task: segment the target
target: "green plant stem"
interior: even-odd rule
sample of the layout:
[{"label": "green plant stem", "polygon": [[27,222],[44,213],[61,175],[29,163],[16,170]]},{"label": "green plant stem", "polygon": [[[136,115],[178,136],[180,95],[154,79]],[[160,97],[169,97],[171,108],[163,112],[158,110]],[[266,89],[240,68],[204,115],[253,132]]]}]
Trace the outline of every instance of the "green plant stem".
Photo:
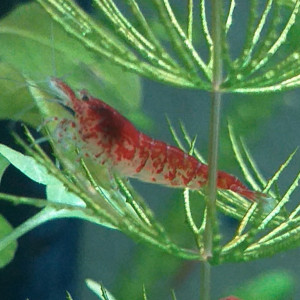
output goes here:
[{"label": "green plant stem", "polygon": [[209,156],[208,163],[209,167],[208,174],[207,205],[207,220],[204,232],[204,236],[203,243],[204,241],[203,257],[205,261],[202,264],[202,284],[200,294],[200,300],[210,300],[210,295],[211,267],[208,261],[213,255],[213,246],[214,234],[217,233],[216,205],[217,183],[217,171],[219,135],[220,112],[221,102],[221,97],[220,86],[222,82],[222,2],[218,0],[212,0],[212,29],[213,51],[212,55],[213,59],[213,74],[211,106],[210,128],[209,145]]},{"label": "green plant stem", "polygon": [[217,175],[218,148],[219,136],[220,109],[221,103],[221,94],[218,92],[213,92],[212,95],[211,113],[210,124],[210,133],[209,156],[209,172],[208,177],[207,200],[207,210],[208,218],[206,224],[204,235],[204,248],[203,255],[205,259],[210,259],[213,255],[213,239],[214,229],[216,221],[216,213]]},{"label": "green plant stem", "polygon": [[200,300],[206,299],[204,300],[210,299],[210,289],[207,287],[210,287],[211,271],[211,267],[208,261],[204,261],[201,265],[201,282],[200,286],[201,290],[200,295]]}]

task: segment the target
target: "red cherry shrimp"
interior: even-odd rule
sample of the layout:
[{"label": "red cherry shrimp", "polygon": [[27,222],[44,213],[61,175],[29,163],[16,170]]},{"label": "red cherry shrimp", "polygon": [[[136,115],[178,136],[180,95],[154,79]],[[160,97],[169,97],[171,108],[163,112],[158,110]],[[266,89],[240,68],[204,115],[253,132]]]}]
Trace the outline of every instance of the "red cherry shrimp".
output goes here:
[{"label": "red cherry shrimp", "polygon": [[[116,110],[101,100],[93,97],[87,91],[83,90],[79,92],[79,97],[77,97],[74,91],[64,82],[56,78],[50,79],[50,88],[58,94],[64,101],[66,106],[73,110],[75,115],[74,125],[77,130],[79,138],[83,144],[89,156],[93,158],[96,162],[103,164],[108,160],[112,169],[127,177],[133,177],[146,182],[155,183],[172,187],[185,188],[196,190],[203,188],[207,184],[208,178],[208,166],[200,162],[194,157],[173,146],[169,145],[162,141],[156,140],[139,131],[132,123]],[[217,186],[219,189],[230,190],[252,201],[270,198],[262,193],[250,190],[236,177],[223,171],[218,171]]]}]

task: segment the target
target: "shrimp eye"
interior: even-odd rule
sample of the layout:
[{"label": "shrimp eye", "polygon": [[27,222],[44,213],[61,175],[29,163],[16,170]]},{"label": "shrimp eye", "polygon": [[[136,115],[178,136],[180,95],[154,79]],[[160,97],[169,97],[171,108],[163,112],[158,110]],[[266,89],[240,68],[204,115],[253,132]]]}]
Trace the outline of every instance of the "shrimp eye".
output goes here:
[{"label": "shrimp eye", "polygon": [[81,100],[84,101],[89,101],[89,96],[84,94],[83,96],[82,94]]}]

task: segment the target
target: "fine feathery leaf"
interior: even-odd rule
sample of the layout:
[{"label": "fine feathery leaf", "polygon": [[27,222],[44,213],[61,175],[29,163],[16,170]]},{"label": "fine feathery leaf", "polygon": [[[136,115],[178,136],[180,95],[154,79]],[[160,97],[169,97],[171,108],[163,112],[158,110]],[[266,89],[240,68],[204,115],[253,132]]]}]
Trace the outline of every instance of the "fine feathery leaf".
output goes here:
[{"label": "fine feathery leaf", "polygon": [[153,31],[149,25],[149,23],[143,14],[138,4],[135,0],[125,0],[126,2],[129,6],[132,12],[132,13],[143,32],[150,42],[154,45],[157,50],[157,52],[161,53],[162,57],[166,56],[170,63],[175,64],[174,66],[177,66],[177,63],[172,60],[170,60],[169,56],[165,51],[160,42],[156,37]]},{"label": "fine feathery leaf", "polygon": [[290,29],[294,24],[296,19],[296,16],[299,10],[300,1],[296,0],[294,8],[284,28],[275,43],[271,46],[266,55],[264,54],[260,55],[263,57],[256,65],[252,70],[251,73],[252,73],[259,69],[268,62],[271,57],[275,54],[284,42],[288,33]]},{"label": "fine feathery leaf", "polygon": [[242,148],[244,152],[254,174],[261,185],[264,186],[266,185],[266,181],[263,176],[258,167],[249,150],[244,139],[241,139],[241,142]]},{"label": "fine feathery leaf", "polygon": [[143,285],[143,300],[148,300],[146,290],[145,285]]},{"label": "fine feathery leaf", "polygon": [[151,42],[144,38],[128,20],[124,16],[122,13],[112,1],[107,0],[105,1],[95,1],[95,3],[104,13],[108,19],[112,22],[116,29],[117,34],[124,40],[127,40],[133,48],[141,53],[142,56],[146,59],[151,60],[154,65],[161,67],[175,74],[177,73],[173,66],[175,63],[170,57],[166,60],[158,54],[166,52],[159,52]]},{"label": "fine feathery leaf", "polygon": [[178,22],[168,0],[161,0],[163,1],[154,0],[158,11],[162,21],[166,28],[169,33],[174,45],[178,51],[178,53],[182,58],[188,69],[191,72],[196,74],[198,67],[202,71],[207,78],[211,78],[211,73],[209,69],[205,64],[202,59],[194,48],[192,44],[188,39],[185,34]]},{"label": "fine feathery leaf", "polygon": [[258,190],[259,190],[259,186],[254,179],[242,156],[240,147],[238,145],[237,140],[233,131],[233,128],[229,121],[228,124],[229,135],[234,153],[235,153],[235,156],[243,172],[245,178],[249,183],[252,187],[253,189]]},{"label": "fine feathery leaf", "polygon": [[288,157],[285,162],[281,165],[280,166],[278,169],[265,185],[263,192],[268,192],[271,187],[278,179],[281,174],[287,167],[296,153],[298,149],[297,147]]},{"label": "fine feathery leaf", "polygon": [[194,222],[192,215],[191,209],[190,206],[189,193],[189,189],[187,188],[185,189],[183,194],[184,198],[184,205],[186,217],[187,222],[190,227],[192,231],[195,235],[198,235],[199,231],[199,230]]},{"label": "fine feathery leaf", "polygon": [[188,17],[187,36],[191,44],[193,40],[193,15],[194,9],[193,11],[194,5],[194,0],[188,0]]},{"label": "fine feathery leaf", "polygon": [[171,292],[172,300],[177,300],[176,295],[174,290],[172,288]]},{"label": "fine feathery leaf", "polygon": [[[94,7],[107,18],[108,23],[102,24],[100,20],[95,20],[86,13],[73,1],[67,0],[62,3],[49,0],[38,0],[44,9],[73,37],[80,41],[82,45],[95,53],[124,68],[139,74],[162,82],[184,87],[210,90],[212,86],[211,68],[213,64],[212,54],[217,45],[213,44],[206,16],[205,0],[201,0],[199,6],[194,4],[194,0],[187,0],[186,31],[180,22],[168,0],[159,1],[153,0],[154,5],[165,31],[164,39],[171,45],[175,53],[169,52],[171,47],[164,47],[143,12],[143,3],[139,4],[134,0],[125,0],[132,12],[132,20],[126,16],[127,12],[122,10],[116,1],[110,0],[94,0]],[[233,0],[229,3],[227,15],[222,21],[221,27],[224,37],[222,44],[222,58],[225,66],[229,68],[229,73],[222,86],[222,90],[243,93],[257,93],[288,89],[300,85],[300,66],[296,57],[300,55],[294,50],[287,54],[281,53],[288,34],[295,23],[300,4],[300,0],[295,1],[293,8],[285,8],[291,13],[285,18],[281,18],[281,4],[271,0],[266,0],[264,9],[261,13],[257,0],[251,1],[247,34],[244,48],[239,58],[232,62],[230,50],[230,40],[225,42],[229,29],[236,23],[234,19],[234,11],[237,3]],[[201,28],[209,51],[207,64],[202,57],[202,53],[195,48],[193,34],[196,25],[195,16],[201,16]],[[295,61],[295,65],[291,65],[291,61]]]},{"label": "fine feathery leaf", "polygon": [[[138,58],[134,51],[130,50],[123,42],[118,39],[111,33],[104,29],[104,26],[100,26],[80,8],[74,3],[68,0],[62,4],[47,0],[38,0],[47,12],[58,22],[62,25],[64,29],[77,39],[84,45],[98,55],[101,55],[114,63],[127,69],[138,73],[144,76],[150,77],[162,81],[185,86],[193,87],[195,84],[184,74],[185,70],[178,69],[176,73],[183,73],[178,75],[165,69],[163,66],[156,64],[164,59],[158,61],[150,51],[141,46],[138,50],[142,51],[141,56],[151,61],[144,61]],[[132,28],[128,23],[124,24],[124,20],[122,17],[125,33],[124,37],[128,43],[132,43],[130,40]],[[113,14],[110,5],[110,19],[114,20],[120,24],[121,15],[115,9]],[[98,8],[109,8],[103,4]],[[106,4],[111,1],[105,1]],[[202,85],[201,81],[197,83]],[[68,18],[63,17],[68,15]],[[142,44],[137,43],[137,46]]]},{"label": "fine feathery leaf", "polygon": [[[180,120],[179,125],[180,123],[180,128],[184,137],[185,140],[189,148],[191,148],[193,143],[193,141],[189,135],[183,123]],[[206,163],[205,159],[203,157],[197,149],[195,148],[193,151],[193,152],[198,160],[202,163]]]},{"label": "fine feathery leaf", "polygon": [[225,30],[227,34],[232,24],[233,20],[233,16],[234,10],[236,6],[235,0],[231,0],[230,5],[230,6],[227,17],[226,21]]},{"label": "fine feathery leaf", "polygon": [[97,283],[97,282],[91,279],[86,279],[85,281],[89,289],[96,294],[97,297],[102,300],[116,300],[116,298],[106,289],[104,287],[101,283]]},{"label": "fine feathery leaf", "polygon": [[[44,154],[38,154],[42,151],[39,146],[32,141],[33,145],[33,149],[29,148],[26,144],[19,139],[19,144],[20,142],[29,154],[33,155],[34,159],[30,160],[31,166],[38,166],[35,168],[43,170],[44,176],[38,176],[38,172],[34,175],[28,174],[34,179],[47,185],[54,183],[51,178],[54,176],[56,181],[62,181],[63,185],[71,192],[78,196],[79,200],[84,202],[87,208],[87,211],[80,206],[77,210],[75,206],[68,206],[67,199],[74,200],[74,197],[68,197],[67,193],[63,190],[64,197],[58,201],[63,201],[62,203],[56,202],[54,198],[51,203],[44,205],[46,201],[39,199],[34,199],[23,197],[16,197],[9,195],[2,195],[4,199],[16,203],[32,204],[39,207],[47,206],[44,210],[47,214],[36,215],[37,220],[33,222],[34,219],[30,219],[16,228],[12,234],[2,241],[5,245],[19,237],[35,227],[51,219],[58,218],[75,217],[80,218],[106,226],[116,228],[132,236],[136,236],[140,239],[177,256],[184,257],[192,259],[199,258],[199,254],[194,253],[188,250],[179,248],[169,240],[159,224],[155,221],[152,215],[141,201],[137,201],[135,197],[130,200],[138,210],[138,214],[130,214],[126,209],[132,207],[129,203],[120,207],[122,211],[116,211],[111,203],[119,202],[124,196],[117,191],[112,190],[105,193],[111,199],[108,203],[105,198],[95,197],[95,193],[90,193],[92,186],[86,187],[86,179],[81,179],[79,171],[71,171],[75,167],[68,160],[61,155],[57,147],[56,154],[64,166],[70,171],[69,175],[77,185],[75,185],[66,178],[63,173],[52,164],[48,159],[44,158]],[[28,157],[21,154],[15,151],[10,151],[8,147],[2,146],[2,154],[9,158],[14,165],[15,161],[28,160]],[[28,169],[25,164],[20,164],[19,168],[21,168],[26,174]],[[125,185],[120,185],[125,193],[132,197]],[[47,175],[50,179],[46,181]],[[132,212],[137,212],[137,210],[132,210]],[[32,139],[30,135],[28,137]]]},{"label": "fine feathery leaf", "polygon": [[[257,43],[260,39],[261,34],[262,30],[266,23],[266,20],[268,16],[270,11],[273,4],[273,0],[268,0],[265,6],[265,8],[263,12],[255,30],[253,33],[252,40],[251,40],[249,48],[245,49],[243,54],[244,54],[242,61],[243,61],[241,65],[243,67],[248,64],[250,60],[254,49]],[[253,9],[250,13],[254,15],[255,13]]]},{"label": "fine feathery leaf", "polygon": [[210,52],[210,60],[209,65],[211,68],[212,62],[213,43],[209,30],[206,15],[206,6],[205,0],[200,0],[200,17],[202,25],[202,29],[204,33],[204,36],[208,45]]},{"label": "fine feathery leaf", "polygon": [[[230,75],[228,81],[224,86],[230,85],[229,81],[234,87],[229,90],[243,93],[266,92],[272,92],[291,88],[299,85],[299,53],[293,50],[287,54],[279,51],[286,40],[287,36],[295,22],[299,9],[300,1],[296,0],[294,6],[285,24],[280,13],[281,8],[278,3],[269,0],[266,4],[265,9],[251,39],[246,42],[247,46],[243,53],[245,55],[234,63],[237,71]],[[263,29],[266,25],[266,21],[269,16],[272,6],[275,12],[271,18],[267,36],[261,36]],[[284,23],[281,32],[277,33],[276,27],[280,24]],[[250,16],[256,15],[256,9],[252,7]],[[255,76],[252,75],[260,69],[264,70]],[[250,75],[251,79],[247,80]],[[252,28],[249,24],[248,28]],[[256,47],[259,50],[255,51]]]},{"label": "fine feathery leaf", "polygon": [[178,136],[174,127],[171,123],[170,119],[166,116],[166,118],[170,132],[174,141],[176,144],[182,151],[187,152],[186,148],[185,147]]},{"label": "fine feathery leaf", "polygon": [[241,236],[246,227],[250,220],[250,219],[253,215],[258,205],[258,203],[254,202],[250,207],[249,209],[242,220],[241,221],[237,230],[237,236]]},{"label": "fine feathery leaf", "polygon": [[67,290],[66,292],[66,300],[73,300],[73,299],[71,295]]},{"label": "fine feathery leaf", "polygon": [[273,218],[280,213],[281,210],[287,202],[288,202],[291,195],[299,184],[300,176],[300,171],[290,186],[287,190],[282,198],[268,216],[266,216],[259,226],[259,230],[260,230],[264,229]]},{"label": "fine feathery leaf", "polygon": [[[126,17],[127,11],[123,11],[117,1],[109,0],[94,0],[95,6],[106,18],[109,24],[92,18],[73,1],[67,0],[63,2],[48,0],[38,0],[44,9],[74,38],[93,52],[126,69],[153,79],[183,87],[211,89],[212,69],[221,58],[231,68],[228,77],[222,87],[222,91],[259,92],[300,85],[300,63],[291,64],[297,59],[296,51],[281,56],[281,49],[291,28],[295,22],[300,4],[300,0],[296,0],[293,8],[287,7],[286,19],[280,19],[280,6],[272,0],[266,0],[264,9],[258,14],[259,1],[253,0],[250,5],[249,26],[244,51],[238,59],[232,63],[229,52],[230,46],[224,42],[229,30],[235,24],[234,18],[235,0],[230,0],[225,19],[220,12],[219,43],[213,42],[210,33],[211,29],[206,19],[205,1],[200,1],[200,6],[192,0],[187,0],[187,16],[181,19],[168,0],[153,0],[154,6],[161,21],[160,27],[165,31],[164,41],[159,40],[154,29],[143,13],[143,3],[132,0],[125,0],[132,12],[133,21]],[[201,225],[197,226],[193,219],[189,190],[185,189],[184,194],[185,212],[189,228],[196,238],[197,250],[182,248],[172,241],[141,197],[135,193],[130,184],[117,175],[109,176],[102,166],[97,166],[87,158],[81,157],[79,149],[67,140],[68,152],[55,137],[57,123],[49,121],[44,132],[50,136],[50,142],[53,146],[55,157],[60,163],[56,166],[43,151],[26,129],[30,147],[17,137],[17,141],[24,147],[29,155],[24,155],[0,144],[0,178],[9,162],[31,179],[46,186],[47,200],[0,194],[0,198],[16,204],[22,203],[43,208],[37,215],[29,219],[8,234],[0,243],[0,249],[4,249],[29,230],[51,219],[66,217],[77,217],[119,230],[132,237],[150,244],[170,254],[186,259],[204,259],[201,255],[203,232],[208,221],[211,217],[207,208],[201,216]],[[215,262],[222,261],[241,261],[273,254],[285,248],[293,247],[299,243],[300,228],[299,205],[290,213],[286,213],[284,206],[298,185],[300,177],[299,173],[271,212],[262,211],[257,203],[250,204],[248,200],[231,191],[219,191],[217,204],[221,211],[240,220],[235,236],[220,250],[218,233],[214,238]],[[231,124],[228,124],[229,134],[234,153],[246,179],[254,190],[260,190],[262,185],[268,191],[288,166],[295,152],[291,154],[275,173],[267,183],[243,141],[237,140]],[[28,91],[44,118],[52,117],[73,118],[59,105],[45,101],[49,96],[39,88],[31,77],[27,76]],[[192,139],[181,122],[180,127],[183,137],[183,143],[168,120],[170,130],[175,141],[181,149],[195,155],[201,162],[205,161],[195,148],[196,138]],[[202,16],[201,22],[202,30],[209,49],[207,65],[202,58],[202,53],[195,48],[195,16]],[[103,286],[88,279],[87,284],[102,299],[109,300],[114,299]],[[2,27],[5,33],[15,22],[16,16],[5,20]],[[30,41],[39,40],[27,29],[25,35],[30,36]],[[94,60],[87,54],[88,62],[92,64]],[[275,66],[277,58],[280,65]],[[199,7],[198,15],[194,10]],[[71,52],[62,45],[66,52]]]},{"label": "fine feathery leaf", "polygon": [[289,228],[288,231],[276,237],[269,240],[264,243],[254,243],[245,250],[244,254],[244,258],[246,261],[248,260],[271,256],[281,251],[285,251],[299,246],[300,226],[298,226],[293,229]]}]

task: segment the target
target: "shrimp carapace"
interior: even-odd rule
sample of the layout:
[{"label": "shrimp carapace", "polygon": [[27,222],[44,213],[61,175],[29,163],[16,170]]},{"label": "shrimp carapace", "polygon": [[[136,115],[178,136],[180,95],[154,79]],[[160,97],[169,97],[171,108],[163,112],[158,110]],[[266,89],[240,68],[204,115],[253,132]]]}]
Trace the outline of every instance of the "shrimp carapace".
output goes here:
[{"label": "shrimp carapace", "polygon": [[[75,116],[74,121],[78,136],[87,152],[87,155],[97,162],[103,164],[108,161],[112,169],[127,177],[134,177],[146,182],[150,182],[175,187],[183,188],[187,187],[194,190],[200,189],[206,185],[208,180],[208,166],[200,162],[194,157],[184,152],[178,148],[167,144],[162,141],[156,140],[137,130],[133,124],[116,110],[101,100],[93,97],[85,90],[79,91],[79,98],[70,87],[59,79],[51,78],[50,85],[64,101],[65,105],[74,111]],[[238,179],[234,176],[222,171],[218,171],[217,188],[232,191],[252,201],[265,200],[269,199],[268,195],[250,190]]]}]

